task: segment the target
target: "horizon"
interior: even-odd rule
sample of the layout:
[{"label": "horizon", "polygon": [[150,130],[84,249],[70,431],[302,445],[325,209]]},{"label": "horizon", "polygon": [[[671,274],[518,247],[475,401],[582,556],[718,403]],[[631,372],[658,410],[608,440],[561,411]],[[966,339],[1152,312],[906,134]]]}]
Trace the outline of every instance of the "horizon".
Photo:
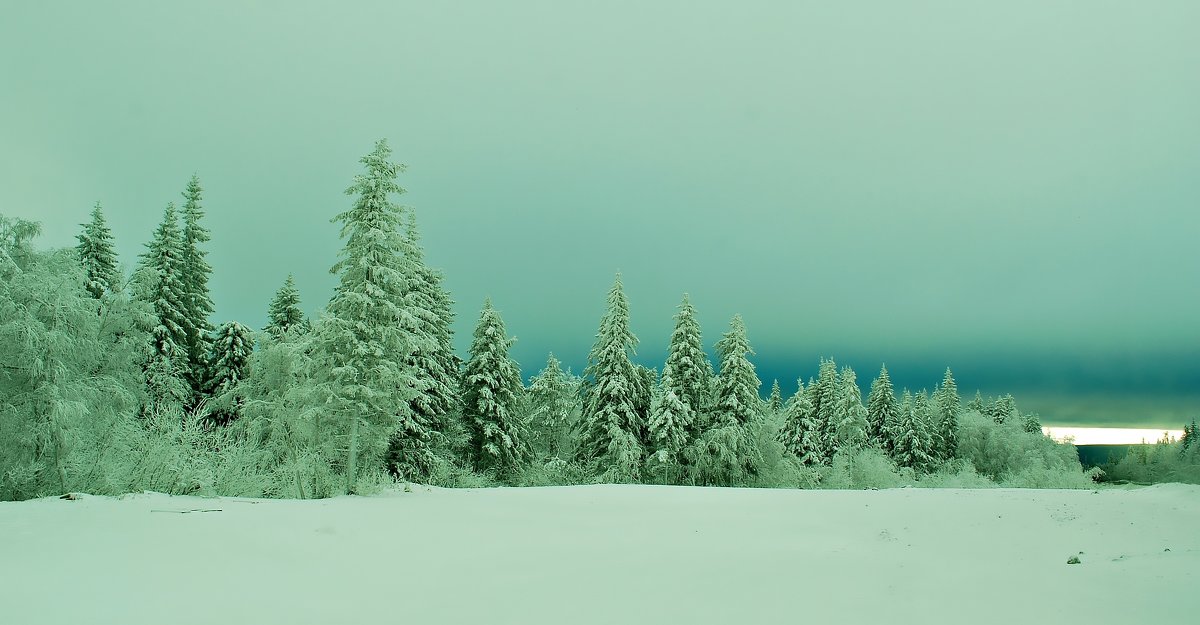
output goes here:
[{"label": "horizon", "polygon": [[1165,3],[1150,9],[1098,2],[1082,23],[1070,2],[1022,2],[999,8],[938,3],[870,12],[812,3],[723,10],[706,7],[584,7],[520,2],[466,13],[447,7],[404,5],[271,9],[216,2],[202,11],[152,4],[97,7],[78,2],[68,20],[44,6],[14,7],[0,30],[0,63],[13,88],[0,106],[0,211],[44,222],[39,247],[70,246],[94,201],[101,201],[127,267],[194,171],[204,184],[215,319],[262,327],[268,300],[291,272],[310,315],[329,300],[339,239],[330,218],[350,204],[343,194],[375,138],[390,137],[396,160],[408,165],[399,202],[416,208],[428,263],[443,270],[456,306],[456,351],[464,355],[481,303],[489,295],[518,341],[512,351],[528,380],[551,352],[580,374],[614,273],[622,270],[641,364],[660,368],[676,305],[690,291],[710,350],[736,312],[745,317],[764,395],[777,378],[786,395],[827,356],[854,367],[865,390],[885,362],[899,387],[934,388],[949,365],[965,394],[1012,392],[1023,410],[1041,412],[1045,424],[1177,428],[1196,416],[1200,402],[1200,298],[1190,236],[1199,229],[1200,120],[1192,111],[1200,86],[1184,79],[1200,61],[1200,46],[1185,26],[1200,19],[1195,3]]}]

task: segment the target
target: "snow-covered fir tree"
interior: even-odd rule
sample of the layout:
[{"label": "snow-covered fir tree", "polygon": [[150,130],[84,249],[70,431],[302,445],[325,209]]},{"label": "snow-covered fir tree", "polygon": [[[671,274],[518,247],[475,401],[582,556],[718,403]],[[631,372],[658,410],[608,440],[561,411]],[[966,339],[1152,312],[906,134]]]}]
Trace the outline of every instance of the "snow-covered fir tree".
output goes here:
[{"label": "snow-covered fir tree", "polygon": [[810,393],[806,391],[802,380],[797,380],[797,391],[786,404],[784,410],[784,425],[779,436],[786,451],[798,458],[805,465],[821,464],[824,460],[821,438],[822,432],[816,420]]},{"label": "snow-covered fir tree", "polygon": [[419,338],[415,341],[416,349],[410,360],[420,376],[419,392],[412,402],[412,408],[440,432],[447,428],[450,415],[457,410],[459,402],[459,361],[454,353],[452,324],[454,320],[453,301],[442,285],[443,279],[441,272],[426,266],[414,209],[406,206],[405,251],[411,261],[409,267],[415,272],[410,277],[411,289],[406,295],[407,306],[418,322]]},{"label": "snow-covered fir tree", "polygon": [[831,359],[821,359],[817,379],[809,384],[806,389],[812,412],[811,420],[817,429],[820,448],[818,460],[823,463],[830,459],[837,450],[835,438],[837,425],[840,421],[837,415],[837,402],[841,389],[838,379],[838,370],[835,361]]},{"label": "snow-covered fir tree", "polygon": [[934,440],[930,426],[931,416],[923,393],[913,397],[906,389],[901,405],[901,418],[897,428],[893,458],[901,466],[912,468],[919,473],[932,469],[935,463],[934,451]]},{"label": "snow-covered fir tree", "polygon": [[772,385],[770,393],[766,403],[766,409],[770,415],[777,415],[781,413],[783,408],[783,403],[780,386],[778,379],[774,379]]},{"label": "snow-covered fir tree", "polygon": [[494,470],[499,476],[512,476],[530,459],[528,434],[519,414],[522,404],[523,387],[518,366],[508,355],[513,340],[507,336],[501,314],[493,307],[490,298],[485,301],[474,335],[464,374],[464,413],[471,435],[471,454],[474,465],[481,470]]},{"label": "snow-covered fir tree", "polygon": [[264,330],[275,340],[283,340],[291,333],[304,331],[307,327],[307,322],[304,314],[300,306],[301,302],[298,290],[295,285],[293,274],[289,274],[284,283],[275,294],[269,305],[268,312],[268,323]]},{"label": "snow-covered fir tree", "polygon": [[749,343],[744,323],[740,315],[735,315],[730,322],[730,329],[715,346],[720,358],[720,370],[717,380],[717,395],[714,410],[715,422],[719,425],[737,425],[743,427],[761,417],[762,403],[759,394],[761,383],[748,356],[754,353]]},{"label": "snow-covered fir tree", "polygon": [[417,395],[418,374],[408,361],[416,350],[414,339],[419,331],[403,297],[411,287],[407,279],[414,273],[404,252],[406,245],[400,208],[390,198],[404,191],[395,181],[403,166],[389,162],[391,150],[383,139],[361,161],[366,169],[345,192],[356,197],[352,207],[336,216],[345,244],[332,270],[340,279],[324,316],[314,330],[313,368],[321,378],[319,387],[328,397],[322,404],[330,417],[324,421],[339,442],[334,448],[344,450],[344,462],[337,467],[345,481],[344,491],[353,493],[362,466],[370,472],[381,468],[390,437],[404,442],[404,453],[392,469],[406,480],[425,474],[433,460],[427,446],[433,434],[430,423],[412,410],[409,403]]},{"label": "snow-covered fir tree", "polygon": [[114,292],[119,287],[120,274],[111,231],[107,225],[99,201],[92,210],[90,223],[83,224],[83,232],[77,236],[78,244],[76,249],[85,271],[86,280],[85,287],[94,298],[100,299],[104,294]]},{"label": "snow-covered fir tree", "polygon": [[1015,399],[1010,395],[1006,395],[996,399],[985,407],[985,415],[990,417],[997,423],[1007,423],[1011,421],[1016,421],[1020,419],[1020,414],[1016,406]]},{"label": "snow-covered fir tree", "polygon": [[668,367],[664,372],[661,383],[653,397],[648,427],[649,433],[649,451],[653,462],[668,466],[678,464],[679,454],[688,442],[692,416],[689,407],[675,394],[671,371]]},{"label": "snow-covered fir tree", "polygon": [[630,356],[638,341],[630,329],[628,304],[618,273],[607,299],[607,310],[603,318],[584,373],[584,409],[576,455],[582,461],[595,463],[609,481],[636,481],[644,451],[640,442],[640,434],[644,426],[636,410],[638,375]]},{"label": "snow-covered fir tree", "polygon": [[839,376],[840,391],[836,413],[840,420],[835,430],[835,444],[838,450],[851,450],[861,448],[868,443],[868,429],[867,412],[862,403],[861,391],[858,386],[855,372],[847,365],[842,370]]},{"label": "snow-covered fir tree", "polygon": [[212,350],[208,360],[210,364],[210,372],[208,378],[207,391],[213,394],[218,393],[234,385],[247,376],[247,366],[254,349],[253,330],[235,321],[229,321],[216,329],[212,343]]},{"label": "snow-covered fir tree", "polygon": [[580,408],[579,381],[577,377],[563,371],[560,361],[551,353],[545,367],[532,379],[526,394],[528,401],[532,444],[543,458],[565,458],[570,451],[570,432],[578,421]]},{"label": "snow-covered fir tree", "polygon": [[644,449],[649,446],[649,436],[648,423],[654,394],[659,382],[659,375],[657,370],[653,368],[635,364],[634,368],[635,374],[635,394],[634,407],[642,426],[638,434],[639,440]]},{"label": "snow-covered fir tree", "polygon": [[187,387],[182,385],[187,379],[187,338],[190,331],[190,321],[187,314],[186,293],[182,280],[182,242],[175,205],[168,202],[163,218],[139,259],[139,270],[135,278],[135,295],[152,306],[155,315],[149,331],[153,348],[145,366],[150,410],[164,410],[187,403]]},{"label": "snow-covered fir tree", "polygon": [[980,392],[976,391],[974,398],[966,405],[966,410],[976,412],[980,414],[985,414],[985,404]]},{"label": "snow-covered fir tree", "polygon": [[[233,391],[237,385],[249,375],[249,363],[254,351],[254,335],[251,329],[235,321],[220,325],[215,332],[212,342],[211,353],[208,358],[209,370],[205,391],[210,396],[219,396]],[[240,398],[230,398],[226,405],[211,411],[210,420],[219,424],[227,423],[237,416],[242,402]]]},{"label": "snow-covered fir tree", "polygon": [[896,399],[890,376],[885,366],[882,366],[878,377],[872,383],[868,399],[867,412],[868,427],[867,432],[869,443],[889,453],[893,450],[893,432],[898,422]]},{"label": "snow-covered fir tree", "polygon": [[935,457],[942,462],[951,459],[956,455],[957,443],[958,415],[961,411],[961,401],[957,390],[957,386],[951,370],[947,368],[942,382],[933,397],[936,423],[936,436],[937,446]]},{"label": "snow-covered fir tree", "polygon": [[686,293],[675,316],[675,326],[669,341],[667,357],[664,372],[668,367],[672,373],[671,389],[680,400],[687,404],[693,417],[690,435],[695,436],[707,425],[706,413],[709,407],[713,383],[712,365],[703,348],[701,329],[689,297]]},{"label": "snow-covered fir tree", "polygon": [[195,391],[202,388],[207,369],[206,359],[210,352],[209,335],[213,328],[209,320],[214,310],[208,286],[211,269],[206,259],[207,253],[201,246],[210,240],[210,233],[201,223],[204,213],[201,205],[202,193],[198,177],[193,175],[183,193],[185,201],[183,207],[183,225],[181,245],[181,272],[180,279],[183,287],[185,312],[188,319],[184,348],[187,354],[187,378]]}]

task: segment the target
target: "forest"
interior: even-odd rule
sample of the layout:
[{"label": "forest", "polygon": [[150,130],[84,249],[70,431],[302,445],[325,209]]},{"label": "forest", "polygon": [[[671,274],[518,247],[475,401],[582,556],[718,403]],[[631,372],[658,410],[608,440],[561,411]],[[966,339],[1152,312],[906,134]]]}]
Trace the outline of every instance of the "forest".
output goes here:
[{"label": "forest", "polygon": [[[864,397],[855,370],[822,358],[813,377],[798,379],[787,397],[777,380],[763,400],[747,329],[738,315],[715,343],[716,363],[710,361],[692,302],[683,294],[661,370],[635,363],[631,311],[618,274],[611,288],[584,372],[568,372],[552,354],[527,386],[509,351],[511,342],[499,309],[484,301],[465,360],[453,350],[453,302],[439,271],[426,265],[414,209],[398,205],[400,166],[383,139],[361,161],[363,168],[347,190],[347,208],[334,216],[344,247],[331,264],[339,283],[320,313],[308,319],[291,276],[269,302],[267,327],[254,329],[232,320],[214,325],[202,186],[195,175],[185,186],[180,207],[170,202],[130,275],[120,268],[101,205],[96,204],[74,248],[39,250],[39,224],[0,215],[0,500],[20,500],[74,492],[116,494],[132,492],[318,499],[414,483],[448,487],[527,486],[609,483],[797,488],[974,487],[1091,487],[1104,471],[1083,472],[1074,448],[1044,436],[1037,415],[1021,411],[1012,396],[961,398],[951,370],[929,390],[896,389],[883,366]],[[1127,479],[1200,481],[1200,450],[1192,423],[1182,439],[1135,452],[1111,470]]]}]

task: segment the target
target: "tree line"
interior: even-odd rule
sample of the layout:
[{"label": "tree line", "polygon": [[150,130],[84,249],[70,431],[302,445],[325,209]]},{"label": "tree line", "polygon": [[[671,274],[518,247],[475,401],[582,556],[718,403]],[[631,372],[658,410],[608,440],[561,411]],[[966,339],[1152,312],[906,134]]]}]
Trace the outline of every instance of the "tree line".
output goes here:
[{"label": "tree line", "polygon": [[1011,396],[962,402],[951,370],[932,391],[896,391],[884,366],[863,399],[855,371],[824,358],[815,377],[800,381],[786,402],[777,380],[764,401],[745,324],[737,315],[715,345],[717,368],[708,358],[695,309],[684,294],[661,371],[635,363],[629,304],[618,273],[582,376],[573,375],[552,356],[526,388],[499,310],[485,300],[465,360],[453,352],[453,303],[440,273],[426,264],[414,209],[397,204],[404,165],[393,163],[387,141],[378,141],[349,187],[350,207],[333,217],[344,245],[330,271],[339,277],[331,299],[315,319],[306,318],[293,278],[289,276],[269,302],[267,326],[257,331],[234,321],[213,326],[202,187],[195,176],[186,184],[181,208],[170,202],[128,279],[119,269],[111,230],[98,203],[71,250],[34,251],[37,224],[0,217],[0,446],[0,498],[19,499],[79,489],[108,494],[148,488],[168,492],[307,497],[363,492],[397,480],[441,485],[623,483],[747,486],[891,485],[903,482],[956,485],[1086,485],[1074,451],[1043,436],[1036,415],[1022,413]]}]

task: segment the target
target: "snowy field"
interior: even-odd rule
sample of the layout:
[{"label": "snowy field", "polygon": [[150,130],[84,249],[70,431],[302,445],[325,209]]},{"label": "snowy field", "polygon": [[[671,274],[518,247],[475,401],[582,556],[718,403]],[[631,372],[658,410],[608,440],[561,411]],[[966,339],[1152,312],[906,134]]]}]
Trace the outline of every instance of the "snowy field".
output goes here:
[{"label": "snowy field", "polygon": [[1188,607],[1200,586],[1200,486],[1164,485],[1141,489],[1092,491],[962,490],[808,491],[617,486],[465,490],[415,488],[414,492],[313,501],[280,501],[141,495],[0,503],[0,622],[12,624],[141,623],[414,623],[660,623],[1039,623],[1194,623],[1195,611]]}]

